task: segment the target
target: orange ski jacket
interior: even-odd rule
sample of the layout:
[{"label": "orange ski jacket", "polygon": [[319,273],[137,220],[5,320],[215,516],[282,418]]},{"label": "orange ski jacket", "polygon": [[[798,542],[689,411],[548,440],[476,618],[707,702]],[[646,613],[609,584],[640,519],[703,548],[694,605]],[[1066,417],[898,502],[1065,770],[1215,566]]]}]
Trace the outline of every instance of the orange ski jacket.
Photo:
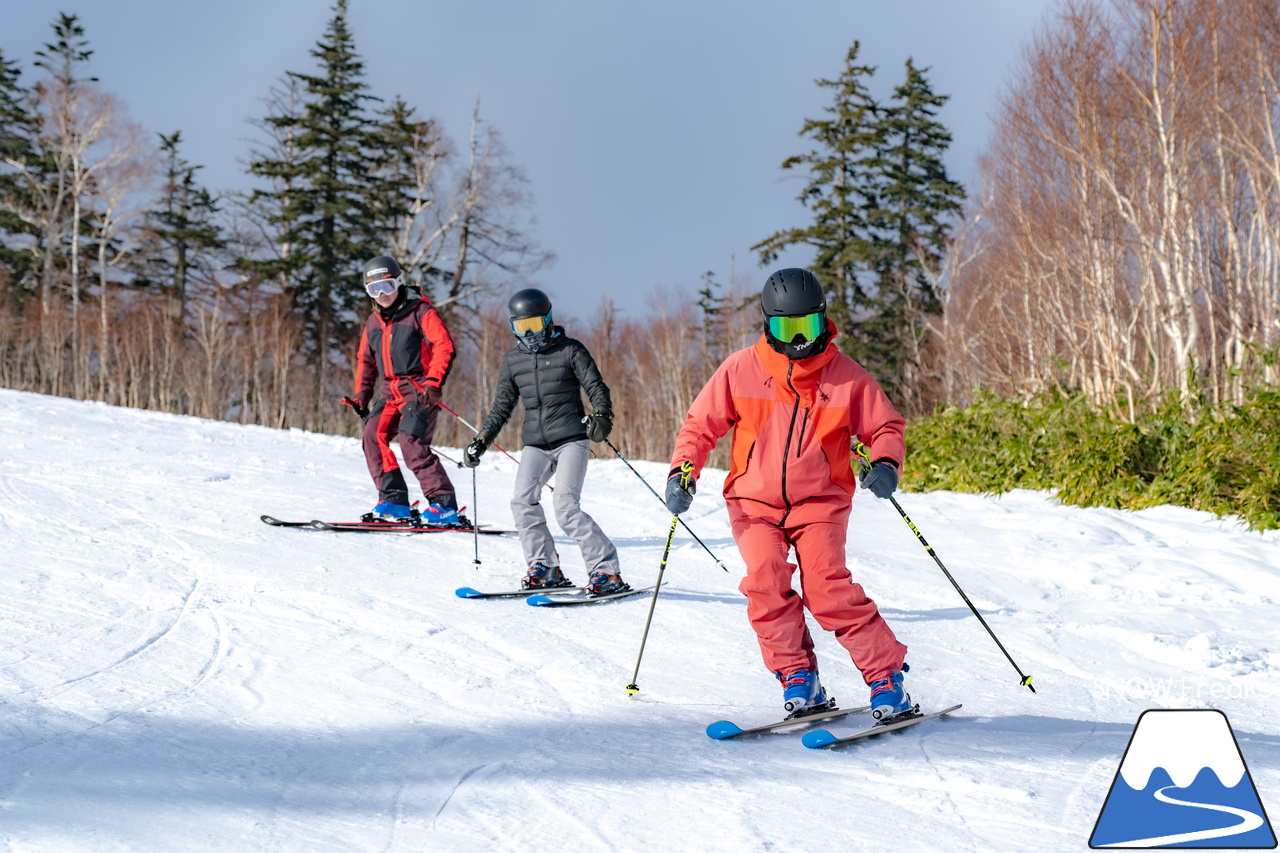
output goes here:
[{"label": "orange ski jacket", "polygon": [[695,479],[718,440],[733,428],[730,470],[723,489],[731,517],[751,516],[790,528],[848,513],[857,483],[849,454],[855,437],[867,445],[873,460],[889,459],[901,470],[905,455],[904,422],[874,379],[855,361],[839,351],[833,340],[820,355],[794,362],[773,350],[763,335],[754,346],[732,353],[711,377],[690,408],[676,442],[672,459],[673,469],[686,461],[693,463]]}]

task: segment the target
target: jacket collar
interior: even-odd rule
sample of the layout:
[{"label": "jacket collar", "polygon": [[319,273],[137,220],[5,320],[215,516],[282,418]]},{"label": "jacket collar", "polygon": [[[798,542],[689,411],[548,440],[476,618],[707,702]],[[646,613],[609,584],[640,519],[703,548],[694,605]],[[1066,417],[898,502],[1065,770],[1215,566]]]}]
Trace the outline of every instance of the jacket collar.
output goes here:
[{"label": "jacket collar", "polygon": [[754,345],[757,356],[775,382],[777,388],[789,390],[792,386],[800,394],[802,403],[807,406],[811,406],[818,383],[818,377],[823,368],[831,362],[840,351],[835,343],[836,331],[833,321],[828,320],[827,331],[830,336],[827,346],[821,353],[802,360],[792,361],[772,348],[763,333]]},{"label": "jacket collar", "polygon": [[423,295],[416,286],[406,284],[401,286],[401,294],[393,304],[385,309],[375,304],[375,310],[382,319],[389,322],[394,320],[411,310],[420,302],[431,305],[429,298]]}]

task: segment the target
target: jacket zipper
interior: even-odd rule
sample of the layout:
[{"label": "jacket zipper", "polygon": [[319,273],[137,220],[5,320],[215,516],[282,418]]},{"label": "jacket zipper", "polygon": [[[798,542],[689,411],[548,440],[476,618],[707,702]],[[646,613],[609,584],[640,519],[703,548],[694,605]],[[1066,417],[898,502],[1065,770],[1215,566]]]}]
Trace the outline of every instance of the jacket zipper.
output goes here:
[{"label": "jacket zipper", "polygon": [[530,353],[533,359],[535,390],[535,395],[538,402],[538,417],[539,431],[542,437],[542,446],[549,444],[545,430],[545,419],[543,409],[540,385],[539,372],[539,353]]},{"label": "jacket zipper", "polygon": [[790,445],[800,405],[800,396],[792,384],[791,378],[794,364],[789,362],[786,380],[789,388],[796,396],[795,402],[791,416],[786,442],[784,446],[784,452],[781,476],[781,495],[786,508],[782,517],[778,523],[779,527],[784,524],[792,508],[787,492],[787,468]]},{"label": "jacket zipper", "polygon": [[804,418],[802,422],[799,436],[797,440],[797,449],[796,458],[799,459],[801,455],[802,446],[806,427],[811,414],[812,409],[805,409]]},{"label": "jacket zipper", "polygon": [[403,400],[403,396],[399,390],[392,360],[392,321],[388,321],[386,318],[379,316],[378,319],[382,326],[383,333],[381,345],[384,368],[384,381],[391,390],[391,398],[393,403],[398,406]]}]

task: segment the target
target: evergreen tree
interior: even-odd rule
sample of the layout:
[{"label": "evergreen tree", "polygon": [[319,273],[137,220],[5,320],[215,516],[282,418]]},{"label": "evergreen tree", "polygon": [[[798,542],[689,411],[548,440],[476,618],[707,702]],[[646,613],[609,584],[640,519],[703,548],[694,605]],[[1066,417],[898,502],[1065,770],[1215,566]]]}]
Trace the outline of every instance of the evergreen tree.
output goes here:
[{"label": "evergreen tree", "polygon": [[16,61],[6,60],[0,51],[0,284],[9,284],[22,288],[33,273],[35,258],[30,249],[35,233],[33,226],[24,220],[20,212],[31,209],[32,205],[25,183],[12,164],[33,163],[36,159],[32,143],[37,131],[35,119],[26,107],[29,94],[20,84],[21,71]]},{"label": "evergreen tree", "polygon": [[83,82],[97,82],[97,77],[80,75],[93,54],[77,15],[60,14],[53,26],[55,41],[36,52],[36,65],[50,76],[37,84],[36,89],[48,102],[47,113],[38,119],[41,130],[36,146],[39,159],[31,168],[31,174],[43,184],[36,190],[42,197],[39,203],[44,219],[41,239],[44,245],[42,276],[42,299],[46,312],[51,307],[49,298],[56,267],[65,263],[72,296],[72,352],[78,349],[78,323],[75,319],[80,303],[79,260],[80,239],[83,229],[81,202],[86,186],[83,163],[74,153],[82,143],[77,120],[82,107],[81,92]]},{"label": "evergreen tree", "polygon": [[209,255],[226,247],[221,227],[216,218],[219,210],[216,198],[196,180],[195,174],[202,166],[192,165],[180,155],[181,132],[176,130],[170,135],[160,134],[160,147],[165,159],[165,179],[159,207],[149,213],[150,248],[143,253],[146,258],[135,283],[141,285],[155,284],[169,292],[169,318],[180,324],[184,316],[188,285],[194,271],[209,268]]},{"label": "evergreen tree", "polygon": [[337,0],[325,34],[311,52],[321,66],[317,75],[286,72],[302,86],[302,108],[267,117],[265,123],[289,138],[293,149],[285,156],[266,155],[249,163],[250,173],[274,181],[277,189],[255,192],[253,199],[271,206],[270,223],[282,229],[277,241],[286,247],[278,258],[248,262],[244,265],[267,277],[283,275],[291,284],[293,302],[307,324],[316,372],[318,407],[330,396],[327,386],[330,355],[334,348],[344,349],[354,327],[355,307],[363,301],[359,278],[362,261],[387,250],[378,240],[385,232],[385,195],[378,188],[377,124],[368,116],[367,104],[378,99],[368,93],[347,18],[347,0]]},{"label": "evergreen tree", "polygon": [[827,118],[806,120],[799,135],[810,138],[818,147],[808,153],[787,158],[782,165],[783,169],[807,168],[808,180],[797,199],[814,214],[809,226],[781,230],[753,246],[763,265],[774,262],[782,250],[795,245],[809,245],[815,252],[810,268],[828,291],[829,315],[846,335],[841,341],[846,347],[857,342],[847,336],[866,301],[866,264],[872,240],[869,215],[878,205],[878,189],[874,167],[880,149],[879,107],[865,85],[876,69],[858,63],[859,42],[855,42],[847,53],[843,72],[834,80],[820,79],[815,83],[834,92]]},{"label": "evergreen tree", "polygon": [[382,223],[381,242],[401,264],[407,276],[429,296],[434,295],[434,284],[447,276],[445,272],[429,264],[425,269],[418,266],[422,257],[419,214],[433,205],[432,165],[443,157],[439,133],[432,121],[419,119],[410,105],[397,95],[386,110],[382,111],[373,149],[377,169],[370,197],[375,218]]},{"label": "evergreen tree", "polygon": [[878,123],[882,152],[874,165],[879,203],[869,216],[873,237],[866,254],[876,281],[865,303],[866,317],[856,322],[853,331],[860,341],[865,365],[889,388],[896,388],[899,400],[918,400],[920,393],[920,357],[928,336],[927,322],[942,312],[935,285],[946,249],[950,215],[958,211],[965,195],[962,185],[950,179],[942,159],[953,137],[936,119],[937,112],[950,98],[933,92],[923,72],[907,59],[905,82],[896,88]]},{"label": "evergreen tree", "polygon": [[847,53],[844,71],[837,79],[816,81],[835,93],[826,119],[806,121],[801,132],[819,145],[814,151],[784,160],[783,168],[807,167],[809,179],[799,199],[814,215],[810,226],[781,230],[753,247],[764,265],[775,260],[781,250],[794,245],[809,245],[816,252],[810,267],[828,291],[829,314],[841,331],[840,348],[863,364],[897,399],[911,404],[920,400],[920,361],[927,339],[928,319],[942,311],[935,288],[945,250],[951,216],[964,198],[963,187],[949,178],[942,160],[952,138],[935,116],[948,97],[933,93],[924,73],[908,59],[906,81],[895,89],[888,106],[875,102],[865,84],[875,69],[857,64],[858,42]]}]

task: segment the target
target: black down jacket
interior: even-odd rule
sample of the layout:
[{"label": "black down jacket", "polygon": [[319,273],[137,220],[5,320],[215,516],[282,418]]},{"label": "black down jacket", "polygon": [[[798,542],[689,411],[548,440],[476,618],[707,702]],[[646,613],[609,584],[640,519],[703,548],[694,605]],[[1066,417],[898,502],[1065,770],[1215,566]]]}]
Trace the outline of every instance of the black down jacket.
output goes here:
[{"label": "black down jacket", "polygon": [[519,344],[505,355],[501,364],[496,394],[490,413],[481,426],[481,431],[495,437],[513,413],[517,399],[522,400],[526,411],[522,431],[523,444],[550,450],[569,442],[586,438],[585,413],[580,391],[584,389],[595,411],[611,411],[610,392],[586,346],[576,340],[565,336],[557,326],[550,345],[538,352],[531,352]]}]

